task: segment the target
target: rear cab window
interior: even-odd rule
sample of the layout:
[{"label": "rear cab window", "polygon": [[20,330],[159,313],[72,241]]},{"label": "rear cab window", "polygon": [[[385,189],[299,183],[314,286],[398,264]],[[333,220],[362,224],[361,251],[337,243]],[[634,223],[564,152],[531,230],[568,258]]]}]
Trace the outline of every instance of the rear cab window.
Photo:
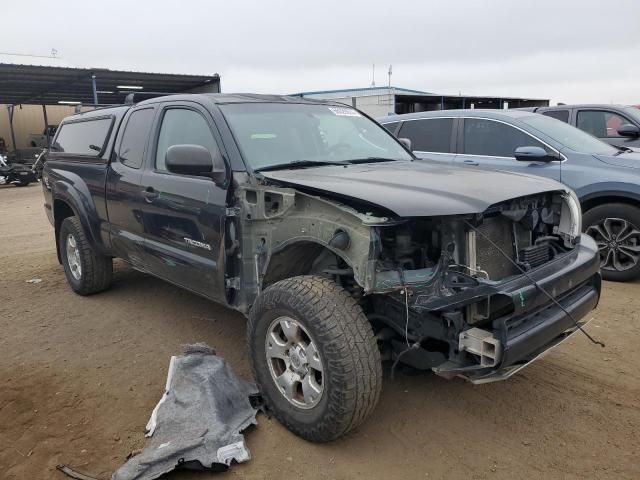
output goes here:
[{"label": "rear cab window", "polygon": [[154,109],[151,107],[133,111],[129,117],[124,128],[122,139],[118,153],[118,158],[121,163],[132,168],[139,169],[142,165],[151,127],[155,113]]},{"label": "rear cab window", "polygon": [[400,138],[407,138],[411,140],[412,149],[415,151],[431,153],[452,153],[451,144],[454,118],[434,118],[430,119],[408,120],[404,122],[397,136]]},{"label": "rear cab window", "polygon": [[113,121],[111,116],[104,117],[90,118],[63,123],[58,129],[56,137],[52,146],[52,152],[85,157],[100,157],[106,146]]}]

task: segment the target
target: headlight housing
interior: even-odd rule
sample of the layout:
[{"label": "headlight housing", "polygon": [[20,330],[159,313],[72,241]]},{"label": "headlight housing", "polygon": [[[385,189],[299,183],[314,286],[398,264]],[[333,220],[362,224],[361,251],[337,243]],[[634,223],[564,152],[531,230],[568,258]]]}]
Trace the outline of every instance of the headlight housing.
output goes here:
[{"label": "headlight housing", "polygon": [[573,191],[569,190],[562,197],[563,201],[561,210],[560,221],[558,227],[558,234],[562,236],[565,241],[565,245],[570,246],[574,244],[576,239],[580,236],[582,229],[582,213],[580,203],[578,197]]}]

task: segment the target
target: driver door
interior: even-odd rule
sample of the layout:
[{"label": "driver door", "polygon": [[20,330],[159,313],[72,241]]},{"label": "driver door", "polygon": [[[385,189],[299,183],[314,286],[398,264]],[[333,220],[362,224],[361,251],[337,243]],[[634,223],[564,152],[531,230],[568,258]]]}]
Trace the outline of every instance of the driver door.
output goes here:
[{"label": "driver door", "polygon": [[190,102],[172,102],[161,107],[147,167],[141,175],[141,193],[144,198],[141,208],[145,235],[146,269],[159,277],[215,300],[224,301],[224,276],[225,266],[223,246],[227,189],[226,180],[217,184],[210,178],[202,176],[184,175],[169,172],[165,164],[165,156],[169,147],[182,144],[199,145],[207,148],[213,157],[219,156],[219,138],[210,114],[198,105]]},{"label": "driver door", "polygon": [[499,170],[541,176],[560,181],[560,161],[543,162],[539,161],[518,161],[514,156],[514,152],[518,147],[535,146],[551,151],[550,147],[526,132],[504,122],[491,119],[477,118],[465,118],[460,120],[462,124],[458,131],[458,154],[453,161],[457,164],[482,169]]}]

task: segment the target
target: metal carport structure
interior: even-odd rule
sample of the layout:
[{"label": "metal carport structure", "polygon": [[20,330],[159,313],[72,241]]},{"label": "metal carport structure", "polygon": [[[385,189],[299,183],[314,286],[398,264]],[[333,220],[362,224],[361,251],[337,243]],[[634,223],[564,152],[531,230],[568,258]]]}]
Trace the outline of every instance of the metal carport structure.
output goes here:
[{"label": "metal carport structure", "polygon": [[13,110],[16,105],[42,105],[45,125],[48,125],[46,106],[56,104],[95,106],[122,104],[128,94],[136,92],[187,93],[220,93],[220,78],[218,74],[204,75],[168,74],[111,70],[102,68],[80,68],[0,63],[0,104],[7,104],[8,116],[12,142],[14,149],[16,144],[13,126]]}]

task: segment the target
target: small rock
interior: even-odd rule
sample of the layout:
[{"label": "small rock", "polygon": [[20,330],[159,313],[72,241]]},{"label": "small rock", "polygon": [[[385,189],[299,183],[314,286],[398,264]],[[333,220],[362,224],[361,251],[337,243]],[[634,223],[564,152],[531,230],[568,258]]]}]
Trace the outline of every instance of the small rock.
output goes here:
[{"label": "small rock", "polygon": [[531,444],[531,442],[527,440],[523,440],[525,441],[522,441],[522,444],[526,446],[530,446]]}]

